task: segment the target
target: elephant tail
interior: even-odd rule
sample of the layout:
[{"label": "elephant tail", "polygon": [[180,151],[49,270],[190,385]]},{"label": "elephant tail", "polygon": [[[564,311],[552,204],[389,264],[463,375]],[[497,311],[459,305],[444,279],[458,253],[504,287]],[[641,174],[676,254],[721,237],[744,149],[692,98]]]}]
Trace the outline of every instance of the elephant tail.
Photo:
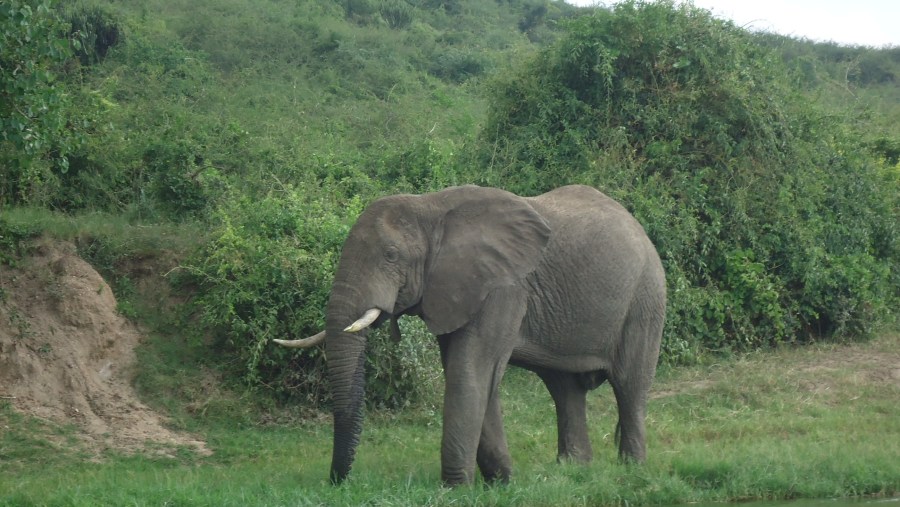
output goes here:
[{"label": "elephant tail", "polygon": [[615,429],[614,437],[614,441],[617,449],[621,449],[622,426],[621,420],[618,420]]}]

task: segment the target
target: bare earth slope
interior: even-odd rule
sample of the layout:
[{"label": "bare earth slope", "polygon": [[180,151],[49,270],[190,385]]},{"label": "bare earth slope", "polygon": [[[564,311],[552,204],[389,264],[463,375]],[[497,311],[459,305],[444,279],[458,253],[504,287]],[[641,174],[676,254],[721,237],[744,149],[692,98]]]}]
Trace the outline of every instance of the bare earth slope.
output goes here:
[{"label": "bare earth slope", "polygon": [[164,418],[140,402],[130,383],[130,370],[135,360],[134,348],[140,340],[139,329],[116,312],[117,303],[110,287],[90,265],[78,257],[72,244],[46,240],[40,243],[32,256],[24,259],[15,267],[0,266],[0,359],[0,397],[11,402],[18,411],[62,425],[76,425],[88,448],[96,452],[109,449],[131,452],[151,448],[163,452],[176,447],[186,446],[207,454],[204,443],[188,435],[180,434],[166,428]]}]

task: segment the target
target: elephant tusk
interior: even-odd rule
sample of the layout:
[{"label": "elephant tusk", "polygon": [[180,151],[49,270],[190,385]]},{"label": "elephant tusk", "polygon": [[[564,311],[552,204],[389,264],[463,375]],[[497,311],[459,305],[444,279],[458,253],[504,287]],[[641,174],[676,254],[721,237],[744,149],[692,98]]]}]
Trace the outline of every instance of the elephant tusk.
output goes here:
[{"label": "elephant tusk", "polygon": [[343,330],[346,332],[355,333],[364,329],[371,325],[379,316],[382,310],[375,308],[366,311],[362,317]]},{"label": "elephant tusk", "polygon": [[314,335],[304,339],[290,340],[273,339],[274,342],[280,345],[291,348],[309,348],[318,345],[324,341],[326,333],[324,330]]}]

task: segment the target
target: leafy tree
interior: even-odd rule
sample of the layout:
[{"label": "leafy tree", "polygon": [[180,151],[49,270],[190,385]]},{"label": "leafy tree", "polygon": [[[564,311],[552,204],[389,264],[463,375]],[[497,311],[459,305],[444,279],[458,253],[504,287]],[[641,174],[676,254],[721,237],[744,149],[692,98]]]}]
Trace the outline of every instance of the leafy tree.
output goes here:
[{"label": "leafy tree", "polygon": [[70,21],[71,27],[69,31],[70,36],[78,39],[79,43],[75,46],[75,51],[82,65],[96,64],[104,59],[111,48],[121,42],[122,32],[116,20],[98,6],[90,6],[78,5],[69,7],[64,12],[63,16]]},{"label": "leafy tree", "polygon": [[490,114],[472,166],[489,168],[468,177],[525,194],[535,194],[568,183],[587,183],[602,189],[626,204],[644,225],[660,250],[667,272],[670,298],[664,348],[669,360],[690,360],[699,349],[743,349],[785,341],[864,335],[897,308],[899,262],[897,173],[862,150],[859,135],[837,123],[841,119],[820,113],[806,96],[796,93],[777,53],[756,43],[750,34],[695,7],[665,2],[622,2],[610,11],[600,10],[569,23],[561,40],[492,85]]},{"label": "leafy tree", "polygon": [[72,124],[71,99],[64,85],[58,78],[60,68],[73,57],[73,41],[66,36],[66,28],[53,11],[49,0],[5,0],[0,6],[0,164],[6,168],[0,176],[0,204],[26,200],[57,173],[65,173],[68,168],[67,155],[79,146],[80,138]]}]

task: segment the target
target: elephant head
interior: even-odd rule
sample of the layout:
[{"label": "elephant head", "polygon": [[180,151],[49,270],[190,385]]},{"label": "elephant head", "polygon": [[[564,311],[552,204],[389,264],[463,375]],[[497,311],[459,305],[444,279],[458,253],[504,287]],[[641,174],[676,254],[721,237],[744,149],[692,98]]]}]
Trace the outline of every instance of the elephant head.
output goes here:
[{"label": "elephant head", "polygon": [[328,376],[333,398],[334,444],[330,478],[334,482],[341,482],[349,473],[362,430],[365,337],[368,329],[390,318],[396,331],[396,318],[404,314],[419,315],[434,335],[443,335],[466,326],[491,290],[516,283],[537,267],[550,234],[549,226],[525,199],[498,189],[464,186],[419,196],[399,195],[378,199],[366,208],[350,231],[343,248],[328,304],[325,331],[304,340],[274,340],[284,346],[307,347],[326,341]]}]

